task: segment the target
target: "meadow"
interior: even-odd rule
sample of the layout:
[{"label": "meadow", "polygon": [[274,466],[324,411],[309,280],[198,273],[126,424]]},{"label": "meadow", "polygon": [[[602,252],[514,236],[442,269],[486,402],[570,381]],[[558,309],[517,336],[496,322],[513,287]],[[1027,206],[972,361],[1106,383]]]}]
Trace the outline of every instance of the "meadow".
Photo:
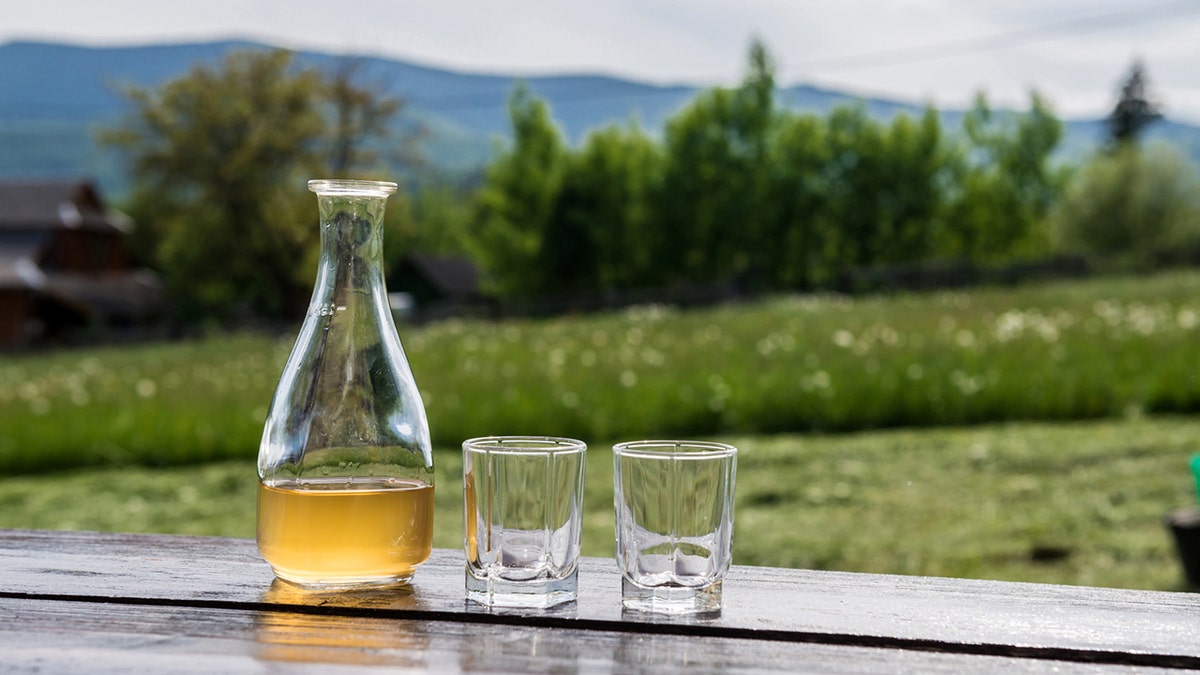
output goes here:
[{"label": "meadow", "polygon": [[[734,552],[735,563],[870,572],[933,575],[1168,590],[1182,589],[1182,574],[1161,516],[1167,511],[1196,501],[1187,461],[1200,435],[1200,419],[1170,417],[1062,424],[1024,423],[952,429],[898,430],[828,435],[722,436],[739,447]],[[163,468],[99,467],[0,480],[0,527],[156,532],[254,537],[257,478],[253,458]],[[608,442],[594,442],[588,452],[583,548],[585,555],[610,557],[613,549],[612,462]],[[456,549],[463,546],[461,452],[446,446],[435,453],[435,546]]]},{"label": "meadow", "polygon": [[[736,562],[846,570],[965,576],[1150,588],[1176,588],[1180,574],[1160,519],[1167,510],[1196,501],[1187,464],[1200,424],[1187,416],[1200,408],[1200,273],[1177,271],[1148,278],[1110,279],[967,291],[870,297],[790,296],[691,312],[650,305],[604,315],[496,322],[459,320],[399,328],[429,415],[438,465],[438,546],[457,547],[461,538],[459,442],[469,436],[506,433],[567,434],[590,442],[586,552],[591,556],[611,552],[610,442],[637,437],[689,435],[730,439],[740,448]],[[254,460],[267,404],[295,336],[241,334],[178,342],[0,356],[0,526],[253,535]]]},{"label": "meadow", "polygon": [[[1022,420],[1071,420],[1196,412],[1200,401],[1200,273],[1173,273],[1150,278],[1071,282],[1018,288],[855,299],[833,296],[795,296],[689,312],[649,305],[614,314],[533,321],[447,321],[420,328],[401,327],[402,338],[427,409],[435,446],[454,446],[470,436],[517,433],[565,435],[588,440],[656,436],[850,431],[894,427],[956,426]],[[171,464],[255,456],[267,405],[295,336],[226,335],[186,342],[0,356],[0,469],[25,472],[98,464]]]}]

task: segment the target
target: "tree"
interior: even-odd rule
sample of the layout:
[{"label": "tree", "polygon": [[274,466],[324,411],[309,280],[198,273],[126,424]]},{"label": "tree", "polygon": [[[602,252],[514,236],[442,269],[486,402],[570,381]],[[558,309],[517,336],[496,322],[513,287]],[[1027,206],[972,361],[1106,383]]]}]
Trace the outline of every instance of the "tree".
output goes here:
[{"label": "tree", "polygon": [[1050,156],[1061,138],[1062,124],[1036,92],[1031,94],[1030,109],[1024,113],[997,113],[992,110],[983,94],[978,95],[974,107],[965,114],[962,124],[965,134],[954,192],[949,195],[948,252],[972,259],[994,259],[1032,252],[1048,246],[1045,221],[1062,188],[1064,176],[1050,165]]},{"label": "tree", "polygon": [[390,199],[385,221],[384,256],[390,269],[396,266],[404,256],[415,251],[426,253],[464,255],[471,251],[471,224],[473,188],[444,181],[431,180],[417,184],[409,198],[397,199],[394,208]]},{"label": "tree", "polygon": [[1144,149],[1127,144],[1109,153],[1098,153],[1087,162],[1074,179],[1057,212],[1057,223],[1061,246],[1066,250],[1091,254],[1101,261],[1120,268],[1146,269],[1153,265],[1156,256],[1174,250],[1193,250],[1200,242],[1200,174],[1173,148],[1158,143]]},{"label": "tree", "polygon": [[[384,165],[419,166],[423,163],[416,146],[417,142],[427,134],[423,125],[411,125],[402,133],[396,133],[395,120],[406,104],[403,100],[383,94],[379,87],[358,84],[363,72],[363,60],[345,60],[325,76],[323,95],[328,109],[329,127],[329,154],[328,167],[332,176],[350,176],[356,171],[377,167],[383,161]],[[386,140],[388,148],[381,155],[379,148]]]},{"label": "tree", "polygon": [[880,238],[878,214],[874,204],[885,187],[882,171],[885,133],[881,125],[869,117],[861,105],[838,107],[831,112],[826,121],[826,139],[829,160],[823,170],[823,183],[826,189],[827,200],[825,213],[828,242],[827,253],[829,265],[834,268],[871,265],[878,262]]},{"label": "tree", "polygon": [[730,279],[758,266],[758,260],[751,260],[754,241],[761,241],[767,227],[763,219],[768,192],[770,134],[774,120],[774,66],[760,42],[751,45],[749,71],[738,89],[713,89],[700,94],[693,103],[668,121],[664,141],[665,164],[660,196],[655,200],[658,207],[655,264],[675,281],[704,281]]},{"label": "tree", "polygon": [[475,220],[478,246],[477,257],[484,265],[492,290],[502,295],[517,296],[539,292],[549,287],[547,271],[538,266],[542,243],[552,217],[561,187],[567,152],[561,133],[552,120],[547,103],[533,96],[523,84],[515,90],[509,101],[509,110],[513,131],[513,145],[487,168],[485,182],[478,196]]},{"label": "tree", "polygon": [[1162,118],[1160,107],[1150,99],[1144,65],[1140,60],[1135,60],[1121,86],[1119,100],[1107,118],[1110,147],[1114,149],[1129,144],[1137,142],[1145,129],[1150,125]]},{"label": "tree", "polygon": [[953,256],[993,260],[1042,252],[1049,244],[1045,219],[1062,186],[1062,172],[1049,163],[1062,131],[1061,124],[1035,93],[1027,113],[993,112],[982,95],[964,118],[962,137],[947,136],[935,109],[879,122],[862,105],[837,108],[825,117],[798,114],[775,107],[774,65],[761,43],[751,45],[748,72],[740,87],[707,89],[668,121],[660,143],[636,129],[611,128],[590,135],[579,151],[566,147],[543,102],[518,89],[510,103],[514,144],[488,167],[475,218],[480,253],[500,294],[515,295],[558,291],[612,289],[735,280],[753,289],[808,288],[828,283],[845,267],[903,263]]},{"label": "tree", "polygon": [[904,114],[895,118],[886,133],[883,171],[887,179],[887,188],[880,196],[879,210],[881,243],[879,259],[885,263],[910,262],[934,257],[943,243],[945,210],[944,186],[951,177],[953,157],[942,135],[939,116],[934,109],[928,107],[917,121]]},{"label": "tree", "polygon": [[[154,89],[130,88],[124,93],[132,109],[116,126],[101,133],[101,140],[118,148],[128,159],[134,186],[130,207],[150,235],[155,265],[165,275],[183,319],[196,319],[251,315],[269,318],[292,318],[311,286],[319,232],[314,223],[314,208],[304,186],[306,179],[326,174],[330,167],[349,174],[365,156],[358,148],[364,138],[386,134],[387,121],[399,105],[377,99],[340,76],[329,80],[315,70],[294,68],[289,51],[248,51],[231,53],[218,67],[198,66],[188,74]],[[337,111],[334,123],[324,116],[331,109]]]},{"label": "tree", "polygon": [[541,247],[541,265],[551,273],[556,289],[597,290],[629,289],[654,281],[648,236],[651,220],[651,201],[661,170],[661,153],[655,143],[636,126],[626,129],[613,126],[590,134],[582,148],[568,157],[560,192]]},{"label": "tree", "polygon": [[830,243],[831,219],[827,218],[830,195],[827,189],[825,168],[829,165],[830,148],[827,141],[825,121],[815,115],[785,115],[778,124],[771,147],[769,195],[766,203],[770,206],[769,229],[759,242],[760,252],[757,257],[763,267],[767,285],[776,288],[808,288],[830,277],[827,255]]}]

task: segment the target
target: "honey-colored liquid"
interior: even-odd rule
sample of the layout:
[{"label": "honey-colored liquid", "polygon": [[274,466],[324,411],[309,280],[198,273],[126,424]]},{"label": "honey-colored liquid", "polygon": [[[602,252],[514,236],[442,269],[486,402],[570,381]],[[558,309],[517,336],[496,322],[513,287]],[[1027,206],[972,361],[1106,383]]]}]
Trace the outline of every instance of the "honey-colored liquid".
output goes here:
[{"label": "honey-colored liquid", "polygon": [[401,582],[411,577],[417,566],[429,558],[432,548],[433,520],[433,487],[419,481],[392,479],[369,481],[356,478],[351,486],[344,478],[310,480],[259,486],[257,539],[260,552],[279,577],[294,583],[314,586]]}]

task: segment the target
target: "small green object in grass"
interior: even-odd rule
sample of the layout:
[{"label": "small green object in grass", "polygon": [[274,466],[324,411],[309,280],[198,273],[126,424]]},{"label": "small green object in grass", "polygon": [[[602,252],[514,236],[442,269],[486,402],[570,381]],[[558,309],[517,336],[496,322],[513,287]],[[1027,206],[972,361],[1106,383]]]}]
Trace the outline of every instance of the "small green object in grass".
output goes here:
[{"label": "small green object in grass", "polygon": [[1198,503],[1200,503],[1200,454],[1195,454],[1191,457],[1190,464],[1195,481],[1197,492]]}]

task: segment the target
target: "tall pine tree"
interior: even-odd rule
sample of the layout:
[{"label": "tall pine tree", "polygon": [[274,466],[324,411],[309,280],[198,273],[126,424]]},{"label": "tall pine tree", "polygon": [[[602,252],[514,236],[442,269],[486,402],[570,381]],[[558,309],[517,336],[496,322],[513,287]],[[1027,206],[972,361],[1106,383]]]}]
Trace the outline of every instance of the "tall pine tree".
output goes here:
[{"label": "tall pine tree", "polygon": [[1144,64],[1139,60],[1135,59],[1121,87],[1120,98],[1107,119],[1110,147],[1114,149],[1137,142],[1145,128],[1163,117],[1158,105],[1150,98]]}]

